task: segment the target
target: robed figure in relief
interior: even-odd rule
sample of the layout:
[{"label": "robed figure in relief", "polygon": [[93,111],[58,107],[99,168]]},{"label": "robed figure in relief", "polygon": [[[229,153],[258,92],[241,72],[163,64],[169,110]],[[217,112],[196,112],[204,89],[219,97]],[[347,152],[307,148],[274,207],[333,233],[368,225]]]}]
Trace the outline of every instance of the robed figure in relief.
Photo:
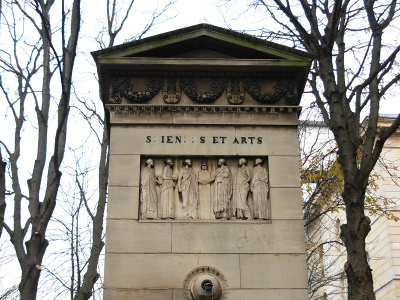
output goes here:
[{"label": "robed figure in relief", "polygon": [[146,159],[146,167],[143,168],[141,174],[141,213],[142,219],[157,219],[157,207],[158,199],[156,189],[156,183],[158,183],[158,179],[156,177],[154,167],[154,161],[151,159]]},{"label": "robed figure in relief", "polygon": [[218,167],[209,182],[214,181],[214,192],[213,211],[216,219],[226,218],[230,218],[230,205],[232,194],[232,177],[231,173],[229,169],[226,165],[225,159],[221,158],[218,161]]},{"label": "robed figure in relief", "polygon": [[166,219],[168,218],[173,219],[175,216],[175,196],[174,192],[175,182],[179,177],[175,174],[174,175],[172,170],[173,164],[173,160],[170,158],[166,158],[165,163],[166,165],[163,170],[162,182],[160,190],[161,190],[160,199],[160,219]]},{"label": "robed figure in relief", "polygon": [[248,161],[242,157],[239,161],[239,166],[237,170],[234,182],[233,188],[232,211],[233,216],[239,219],[251,219],[251,215],[249,207],[247,201],[249,191],[251,175],[249,169],[246,165]]},{"label": "robed figure in relief", "polygon": [[253,218],[256,219],[265,219],[263,220],[269,219],[268,195],[269,191],[268,177],[266,169],[262,165],[262,159],[258,158],[255,161],[255,165],[253,169],[253,176],[251,182],[251,190],[253,194]]},{"label": "robed figure in relief", "polygon": [[192,163],[191,159],[185,159],[183,162],[183,167],[181,168],[178,180],[178,190],[182,196],[182,211],[185,219],[198,219],[199,192],[199,182],[197,177],[195,173],[192,168]]}]

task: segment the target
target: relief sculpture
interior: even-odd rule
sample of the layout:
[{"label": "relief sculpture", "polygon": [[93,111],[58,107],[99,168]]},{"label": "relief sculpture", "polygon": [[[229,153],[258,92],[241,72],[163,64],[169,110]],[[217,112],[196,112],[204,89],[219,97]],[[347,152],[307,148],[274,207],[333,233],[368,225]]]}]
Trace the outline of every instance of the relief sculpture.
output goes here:
[{"label": "relief sculpture", "polygon": [[247,166],[247,160],[244,158],[239,158],[239,166],[235,178],[233,188],[232,211],[233,217],[240,219],[251,219],[250,210],[247,202],[250,184],[251,176],[249,168]]},{"label": "relief sculpture", "polygon": [[214,192],[213,211],[216,219],[226,218],[225,219],[230,217],[229,213],[230,209],[230,205],[232,194],[232,176],[230,171],[228,167],[226,166],[226,162],[224,158],[220,158],[218,161],[218,167],[215,172],[213,176],[208,182],[214,181]]},{"label": "relief sculpture", "polygon": [[266,161],[262,158],[251,159],[242,157],[238,160],[233,157],[209,158],[199,157],[187,158],[158,157],[144,159],[142,162],[140,190],[140,219],[145,220],[215,220],[231,222],[235,220],[253,220],[257,222],[270,219],[269,188],[269,181]]},{"label": "relief sculpture", "polygon": [[178,178],[178,175],[173,173],[172,169],[173,165],[173,161],[170,157],[165,160],[165,166],[163,170],[160,198],[160,219],[174,219],[175,215],[175,195],[174,190],[175,186],[175,182]]},{"label": "relief sculpture", "polygon": [[283,99],[288,106],[299,105],[299,100],[293,79],[283,79],[267,80],[250,78],[238,79],[232,79],[221,77],[197,78],[183,77],[157,77],[145,78],[144,81],[136,78],[122,77],[117,77],[112,80],[109,93],[109,102],[116,104],[121,104],[123,99],[129,103],[138,104],[148,102],[159,94],[161,89],[161,96],[164,102],[170,104],[177,104],[182,98],[182,92],[195,103],[200,103],[205,104],[214,102],[225,94],[228,104],[237,105],[244,103],[246,97],[246,93],[259,103],[270,105],[275,103]]},{"label": "relief sculpture", "polygon": [[200,202],[199,211],[199,218],[202,219],[211,219],[211,190],[210,183],[211,173],[208,169],[208,165],[206,161],[203,161],[201,165],[201,169],[198,173],[198,178],[201,185],[199,185],[199,196],[201,200]]},{"label": "relief sculpture", "polygon": [[162,87],[162,80],[158,78],[151,78],[147,80],[146,89],[140,90],[134,90],[133,84],[131,82],[129,78],[118,78],[113,81],[112,86],[112,90],[110,94],[110,102],[118,104],[121,103],[123,97],[124,98],[133,103],[143,103],[148,101],[155,97],[158,93]]},{"label": "relief sculpture", "polygon": [[154,161],[150,158],[146,160],[146,167],[143,168],[141,174],[141,217],[144,219],[157,219],[157,207],[158,199],[156,189],[156,183],[159,183],[159,179],[156,177],[154,167]]},{"label": "relief sculpture", "polygon": [[269,219],[268,197],[269,189],[268,177],[266,169],[262,165],[263,160],[260,157],[255,160],[255,165],[253,169],[253,176],[251,182],[251,190],[253,194],[253,218],[256,219],[265,219],[263,220]]},{"label": "relief sculpture", "polygon": [[192,168],[192,163],[191,159],[184,159],[183,163],[178,180],[178,190],[182,196],[182,209],[185,219],[197,219],[198,215],[199,195],[199,182],[197,177],[195,173]]}]

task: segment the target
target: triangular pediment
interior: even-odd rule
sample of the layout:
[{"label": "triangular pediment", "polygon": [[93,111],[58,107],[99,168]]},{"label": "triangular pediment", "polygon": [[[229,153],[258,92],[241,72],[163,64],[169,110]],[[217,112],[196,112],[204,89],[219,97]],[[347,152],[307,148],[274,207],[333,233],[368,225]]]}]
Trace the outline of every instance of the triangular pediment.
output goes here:
[{"label": "triangular pediment", "polygon": [[132,58],[136,57],[163,58],[217,58],[242,59],[285,60],[299,61],[304,60],[309,61],[312,56],[308,53],[299,50],[274,43],[245,34],[207,24],[200,24],[193,26],[184,28],[115,46],[107,49],[92,52],[93,57],[106,59],[117,58]]},{"label": "triangular pediment", "polygon": [[[207,96],[221,98],[216,91],[228,93],[246,90],[249,95],[253,90],[255,97],[265,97],[259,101],[270,103],[270,96],[274,95],[281,100],[282,85],[286,84],[290,93],[296,93],[295,97],[285,97],[289,99],[286,104],[293,105],[302,94],[313,58],[312,54],[254,37],[250,35],[206,24],[199,24],[111,47],[103,50],[92,52],[98,68],[102,99],[106,103],[120,103],[121,98],[115,99],[114,91],[122,89],[130,95],[142,95],[137,99],[131,101],[141,102],[144,94],[153,99],[155,95],[148,90],[153,86],[154,93],[158,93],[163,89],[163,97],[169,98],[168,90],[176,90],[178,94],[182,91],[201,102],[196,95]],[[229,81],[234,85],[229,88],[225,83]],[[197,88],[209,91],[202,93],[198,92]],[[262,84],[266,89],[260,90]],[[240,82],[235,82],[238,77]]]}]

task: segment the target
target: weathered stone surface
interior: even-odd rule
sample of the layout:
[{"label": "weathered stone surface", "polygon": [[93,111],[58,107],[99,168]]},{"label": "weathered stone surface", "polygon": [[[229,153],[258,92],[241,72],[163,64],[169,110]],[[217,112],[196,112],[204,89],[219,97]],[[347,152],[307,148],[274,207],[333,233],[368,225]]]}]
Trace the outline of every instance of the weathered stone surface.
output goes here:
[{"label": "weathered stone surface", "polygon": [[139,187],[115,187],[110,186],[108,191],[109,195],[107,206],[107,219],[116,218],[120,219],[121,218],[138,219],[139,215]]},{"label": "weathered stone surface", "polygon": [[115,112],[111,112],[111,122],[114,124],[171,124],[179,125],[188,124],[219,125],[235,125],[240,124],[253,125],[272,125],[297,126],[298,124],[297,113],[269,113],[265,114],[253,113],[238,113],[230,112],[215,114],[217,113],[191,112],[161,112],[149,111],[139,113],[135,112],[125,113]]},{"label": "weathered stone surface", "polygon": [[213,266],[223,273],[231,288],[240,288],[240,280],[239,255],[221,254],[222,255],[204,254],[125,254],[107,253],[107,258],[105,264],[105,288],[136,289],[181,289],[185,278],[188,273],[197,267],[202,266]]},{"label": "weathered stone surface", "polygon": [[297,126],[298,122],[296,114],[286,114],[270,113],[266,114],[242,113],[235,113],[213,114],[209,114],[201,112],[195,113],[189,113],[177,112],[173,114],[173,124],[203,124],[226,125],[235,125],[240,124],[253,125],[251,124],[260,125],[293,125]]},{"label": "weathered stone surface", "polygon": [[257,299],[270,300],[309,300],[308,294],[308,290],[304,288],[302,289],[230,289],[228,295],[228,299],[231,300]]},{"label": "weathered stone surface", "polygon": [[292,187],[299,188],[300,186],[299,156],[268,156],[269,166],[269,170],[270,184],[271,188],[282,187]]},{"label": "weathered stone surface", "polygon": [[[232,300],[262,299],[263,300],[308,300],[308,290],[304,288],[302,289],[229,289],[227,295],[227,299]],[[186,300],[183,296],[183,290],[174,290],[173,296],[173,300]]]},{"label": "weathered stone surface", "polygon": [[296,219],[303,220],[302,207],[302,197],[300,188],[271,188],[270,190],[271,208],[272,220]]},{"label": "weathered stone surface", "polygon": [[128,290],[120,289],[109,289],[105,288],[103,294],[103,300],[130,300],[134,299],[151,300],[155,300],[166,299],[164,300],[173,299],[173,290],[152,290],[148,289],[138,290],[126,289]]},{"label": "weathered stone surface", "polygon": [[302,225],[303,220],[276,220],[269,224],[261,223],[249,223],[245,221],[232,223],[226,222],[218,224],[212,223],[176,223],[172,224],[172,251],[175,253],[273,253],[304,253],[304,233]]},{"label": "weathered stone surface", "polygon": [[[109,186],[139,186],[140,170],[140,155],[110,155],[109,182]],[[131,140],[129,143],[133,143]],[[113,148],[111,145],[111,149]]]},{"label": "weathered stone surface", "polygon": [[173,124],[173,115],[168,112],[159,112],[149,111],[151,112],[132,113],[128,113],[110,112],[110,119],[113,124]]},{"label": "weathered stone surface", "polygon": [[307,277],[306,270],[305,255],[288,255],[290,254],[271,255],[241,254],[240,257],[241,281],[241,288],[280,288],[284,289],[303,288],[307,287]]},{"label": "weathered stone surface", "polygon": [[118,220],[108,219],[107,224],[107,248],[106,252],[131,253],[167,253],[171,252],[171,223],[139,223],[135,220]]},{"label": "weathered stone surface", "polygon": [[[236,137],[240,143],[235,145],[237,150],[237,155],[248,155],[261,156],[263,157],[267,155],[271,156],[278,155],[298,155],[298,151],[297,132],[295,127],[250,127],[247,126],[236,129]],[[249,138],[245,139],[243,144],[241,138],[243,137],[255,137],[253,144],[251,142]],[[257,143],[260,136],[262,139],[262,144]]]}]

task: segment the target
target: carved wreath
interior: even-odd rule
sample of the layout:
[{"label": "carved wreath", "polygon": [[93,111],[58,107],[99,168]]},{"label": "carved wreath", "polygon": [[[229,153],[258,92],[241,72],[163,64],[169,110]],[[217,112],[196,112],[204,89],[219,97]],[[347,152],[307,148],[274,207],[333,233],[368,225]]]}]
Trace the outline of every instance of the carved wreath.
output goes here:
[{"label": "carved wreath", "polygon": [[278,101],[284,97],[287,105],[297,105],[298,101],[297,96],[294,91],[295,91],[293,82],[288,80],[278,80],[274,85],[274,92],[270,93],[262,92],[260,83],[256,80],[245,80],[244,83],[245,89],[249,94],[252,97],[259,102],[266,104],[274,103]]},{"label": "carved wreath", "polygon": [[146,102],[155,97],[162,87],[163,82],[162,79],[156,78],[148,79],[146,86],[146,90],[140,91],[134,91],[133,86],[129,78],[118,78],[113,81],[112,86],[112,91],[110,95],[110,102],[118,104],[121,103],[123,97],[132,102],[137,103],[142,103]]},{"label": "carved wreath", "polygon": [[198,88],[195,79],[185,79],[181,81],[181,87],[185,94],[192,100],[196,102],[203,103],[210,103],[216,100],[222,95],[226,88],[227,82],[225,79],[213,79],[210,85],[210,89],[207,91],[198,91]]},{"label": "carved wreath", "polygon": [[182,91],[193,101],[204,104],[211,103],[217,100],[226,90],[227,100],[232,104],[239,104],[243,102],[245,97],[244,92],[245,91],[258,102],[265,104],[272,104],[284,98],[287,105],[299,105],[299,100],[296,94],[293,81],[289,80],[280,80],[276,81],[273,87],[274,91],[271,93],[261,91],[261,86],[258,80],[253,79],[249,79],[241,81],[233,80],[229,81],[222,78],[214,78],[206,91],[199,91],[195,78],[169,80],[158,78],[154,78],[148,79],[145,90],[139,91],[134,91],[133,86],[129,78],[116,78],[112,84],[112,91],[110,94],[110,102],[117,104],[121,103],[123,97],[132,102],[137,103],[143,103],[148,101],[155,97],[162,88],[163,90],[163,98],[165,102],[173,104],[180,100]]}]

